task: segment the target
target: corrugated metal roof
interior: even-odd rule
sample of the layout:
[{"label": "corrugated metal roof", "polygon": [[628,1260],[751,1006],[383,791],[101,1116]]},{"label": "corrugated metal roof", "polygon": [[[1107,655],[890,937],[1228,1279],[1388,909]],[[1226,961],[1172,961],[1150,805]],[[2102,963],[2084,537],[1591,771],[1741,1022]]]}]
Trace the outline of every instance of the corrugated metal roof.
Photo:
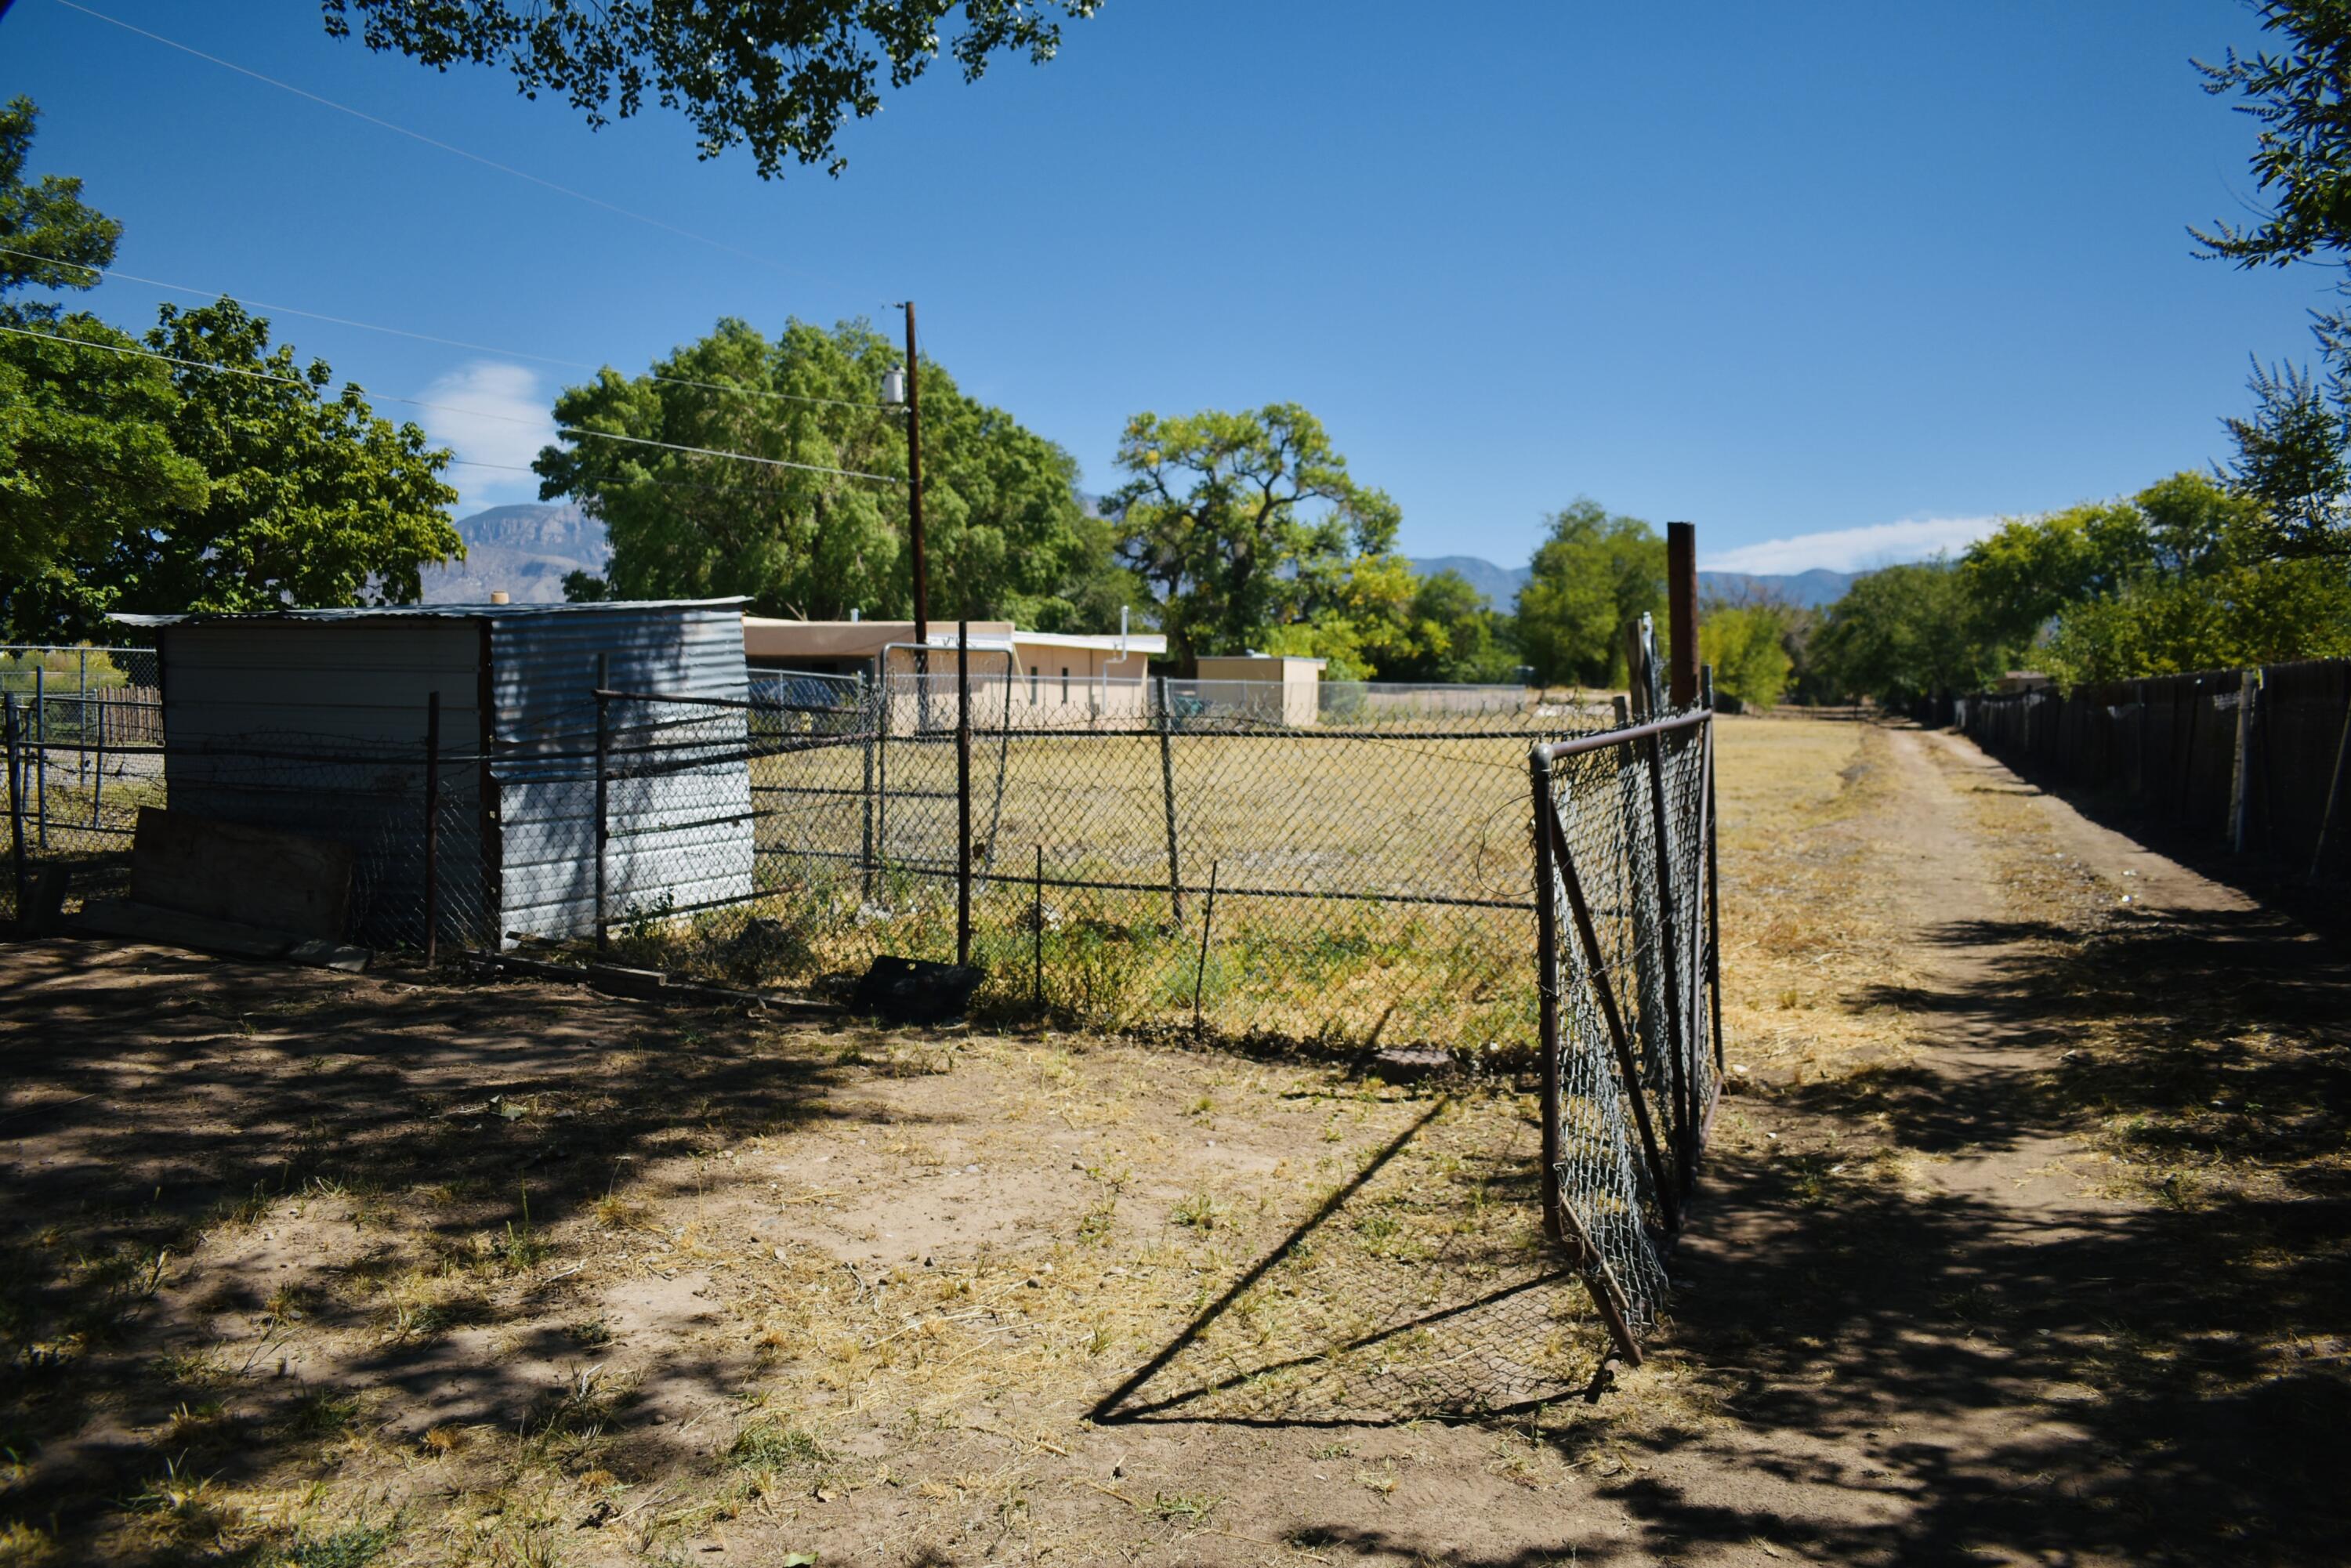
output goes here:
[{"label": "corrugated metal roof", "polygon": [[262,612],[194,612],[158,614],[113,612],[108,619],[121,624],[151,627],[196,623],[288,622],[297,622],[397,619],[491,619],[607,614],[617,612],[732,606],[748,602],[746,596],[699,600],[624,601],[546,604],[430,604],[288,609]]}]

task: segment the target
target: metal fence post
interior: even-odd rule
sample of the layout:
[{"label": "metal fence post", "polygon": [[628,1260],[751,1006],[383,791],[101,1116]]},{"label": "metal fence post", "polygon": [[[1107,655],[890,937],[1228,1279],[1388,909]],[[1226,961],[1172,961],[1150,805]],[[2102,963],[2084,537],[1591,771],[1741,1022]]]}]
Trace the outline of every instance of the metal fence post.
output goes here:
[{"label": "metal fence post", "polygon": [[16,695],[12,692],[0,698],[5,704],[5,763],[8,787],[10,828],[14,885],[13,916],[20,923],[26,919],[27,888],[26,850],[25,841],[19,716]]},{"label": "metal fence post", "polygon": [[33,796],[38,845],[45,850],[49,846],[46,807],[47,746],[45,664],[36,664],[30,751],[33,771]]},{"label": "metal fence post", "polygon": [[1675,1117],[1677,1172],[1686,1197],[1694,1184],[1696,1123],[1691,1092],[1696,1063],[1689,1061],[1681,996],[1680,967],[1673,894],[1670,844],[1664,797],[1663,736],[1652,735],[1646,740],[1654,831],[1653,852],[1657,883],[1659,967],[1665,991],[1664,1005],[1667,1055]]},{"label": "metal fence post", "polygon": [[971,931],[970,736],[968,652],[968,619],[959,619],[957,635],[956,758],[957,761],[957,925],[956,964],[969,964]]},{"label": "metal fence post", "polygon": [[1179,845],[1172,760],[1172,717],[1168,699],[1168,679],[1165,675],[1156,680],[1157,724],[1162,768],[1164,812],[1172,915],[1178,928],[1184,924],[1183,892],[1180,871]]},{"label": "metal fence post", "polygon": [[861,878],[862,897],[870,901],[872,892],[875,846],[876,720],[877,707],[868,688],[865,673],[859,673],[859,706],[863,716],[862,762]]},{"label": "metal fence post", "polygon": [[[1557,1170],[1560,1154],[1560,1103],[1562,1089],[1557,926],[1553,888],[1556,878],[1551,824],[1552,754],[1547,745],[1536,744],[1530,752],[1530,795],[1536,876],[1535,897],[1537,986],[1541,1083],[1539,1113],[1541,1143],[1539,1183],[1544,1234],[1556,1241],[1562,1237]],[[1637,1082],[1626,1085],[1630,1094],[1641,1092]]]},{"label": "metal fence post", "polygon": [[441,695],[437,690],[428,694],[423,788],[424,814],[423,875],[424,962],[429,970],[437,958],[439,766],[441,723]]},{"label": "metal fence post", "polygon": [[85,647],[79,652],[79,682],[78,695],[78,716],[77,737],[79,743],[77,754],[77,782],[87,780],[89,765],[88,747],[89,723],[89,649]]},{"label": "metal fence post", "polygon": [[[1709,717],[1703,730],[1706,755],[1704,807],[1707,816],[1705,838],[1706,876],[1707,981],[1710,1003],[1711,1035],[1718,1075],[1725,1061],[1719,958],[1719,819],[1716,802],[1717,718]],[[1712,665],[1702,666],[1700,677],[1702,705],[1711,715],[1715,707]]]},{"label": "metal fence post", "polygon": [[601,684],[595,694],[596,716],[595,787],[594,794],[596,857],[594,882],[595,913],[595,946],[600,954],[609,951],[609,932],[607,921],[607,862],[610,833],[609,814],[609,788],[611,737],[610,695]]},{"label": "metal fence post", "polygon": [[95,758],[91,779],[91,825],[94,830],[102,827],[102,800],[106,734],[110,701],[102,694],[97,706],[95,733]]},{"label": "metal fence post", "polygon": [[1032,1003],[1039,1010],[1042,1009],[1042,938],[1045,922],[1042,900],[1042,847],[1040,841],[1035,847],[1035,869],[1032,885]]},{"label": "metal fence post", "polygon": [[1196,975],[1194,1003],[1194,1030],[1196,1037],[1203,1031],[1203,1000],[1206,967],[1208,955],[1219,869],[1219,862],[1212,860],[1211,873],[1208,883]]}]

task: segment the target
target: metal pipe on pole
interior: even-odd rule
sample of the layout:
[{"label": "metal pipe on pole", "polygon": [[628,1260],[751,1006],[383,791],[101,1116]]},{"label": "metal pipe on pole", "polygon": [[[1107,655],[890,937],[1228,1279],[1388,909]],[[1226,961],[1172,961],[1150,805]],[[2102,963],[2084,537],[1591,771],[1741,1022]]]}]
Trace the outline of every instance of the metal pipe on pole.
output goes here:
[{"label": "metal pipe on pole", "polygon": [[971,837],[970,705],[968,619],[959,619],[957,632],[957,685],[956,739],[958,844],[957,867],[957,965],[967,965],[970,960],[972,853]]},{"label": "metal pipe on pole", "polygon": [[1694,523],[1680,521],[1668,523],[1667,531],[1669,685],[1668,700],[1675,708],[1687,708],[1698,702],[1698,592]]}]

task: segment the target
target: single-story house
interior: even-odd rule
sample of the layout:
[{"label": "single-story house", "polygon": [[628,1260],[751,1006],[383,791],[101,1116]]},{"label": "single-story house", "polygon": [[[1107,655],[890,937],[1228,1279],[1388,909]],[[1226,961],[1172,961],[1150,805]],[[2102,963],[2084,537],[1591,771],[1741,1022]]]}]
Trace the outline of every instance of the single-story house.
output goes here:
[{"label": "single-story house", "polygon": [[[1091,724],[1113,719],[1139,720],[1152,713],[1147,684],[1148,661],[1165,653],[1166,640],[1161,633],[1052,633],[1019,630],[1008,621],[971,622],[968,630],[974,703],[993,725],[1008,721],[1015,727]],[[809,622],[745,616],[742,633],[746,661],[754,673],[793,672],[890,679],[894,714],[900,702],[914,715],[955,693],[958,632],[954,622],[931,622],[925,644],[917,644],[911,621]],[[929,673],[928,692],[918,692],[916,675],[925,665]]]}]

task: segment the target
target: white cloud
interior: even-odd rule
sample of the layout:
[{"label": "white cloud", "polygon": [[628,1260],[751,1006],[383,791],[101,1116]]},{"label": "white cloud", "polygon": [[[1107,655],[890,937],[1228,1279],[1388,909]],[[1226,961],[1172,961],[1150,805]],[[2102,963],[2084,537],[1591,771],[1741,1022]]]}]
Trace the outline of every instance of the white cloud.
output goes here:
[{"label": "white cloud", "polygon": [[434,405],[418,410],[419,421],[434,442],[450,447],[459,461],[445,476],[463,494],[462,510],[492,501],[536,498],[538,479],[526,470],[542,447],[557,441],[549,399],[538,391],[538,375],[522,367],[492,361],[476,361],[434,381],[418,401]]},{"label": "white cloud", "polygon": [[1955,554],[1994,531],[2002,519],[1993,517],[1915,519],[1807,534],[1736,548],[1704,560],[1706,570],[1766,574],[1790,573],[1815,568],[1849,571],[1923,559],[1946,551]]}]

